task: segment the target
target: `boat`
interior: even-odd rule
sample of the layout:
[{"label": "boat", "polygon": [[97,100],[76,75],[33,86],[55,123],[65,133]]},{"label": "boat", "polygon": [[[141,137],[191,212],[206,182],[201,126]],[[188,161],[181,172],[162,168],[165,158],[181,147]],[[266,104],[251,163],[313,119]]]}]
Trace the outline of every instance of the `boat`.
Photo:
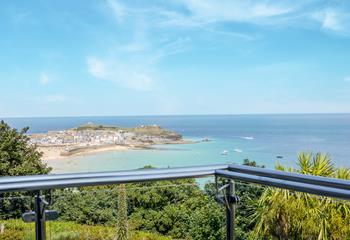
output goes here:
[{"label": "boat", "polygon": [[254,137],[250,136],[245,136],[247,137],[242,137],[242,139],[249,140],[254,140]]},{"label": "boat", "polygon": [[234,151],[238,153],[242,153],[242,150],[240,149],[234,149]]},{"label": "boat", "polygon": [[228,155],[228,151],[226,150],[225,150],[220,154],[223,155]]}]

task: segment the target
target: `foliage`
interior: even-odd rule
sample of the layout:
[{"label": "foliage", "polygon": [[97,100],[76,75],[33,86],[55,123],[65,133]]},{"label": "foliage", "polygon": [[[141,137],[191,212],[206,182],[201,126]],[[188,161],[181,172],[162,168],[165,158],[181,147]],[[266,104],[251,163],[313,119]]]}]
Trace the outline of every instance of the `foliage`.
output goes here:
[{"label": "foliage", "polygon": [[146,232],[145,232],[136,231],[132,233],[131,239],[134,240],[171,240],[171,237],[161,236],[157,234]]},{"label": "foliage", "polygon": [[[235,193],[240,199],[240,204],[236,205],[235,228],[236,240],[244,240],[248,238],[250,233],[254,228],[254,222],[250,221],[249,216],[255,212],[255,202],[257,202],[263,192],[263,188],[259,186],[252,184],[245,183],[237,181],[235,183]],[[214,201],[216,196],[215,185],[214,183],[205,185],[205,191],[207,195]],[[265,166],[260,166],[254,161],[250,161],[249,159],[245,159],[242,165],[257,167],[263,167]],[[225,221],[225,218],[222,219]],[[221,215],[223,216],[223,212]]]},{"label": "foliage", "polygon": [[29,128],[25,128],[20,131],[13,129],[3,121],[0,121],[0,176],[13,176],[26,175],[41,174],[45,174],[49,173],[51,169],[46,166],[46,164],[41,161],[41,154],[37,151],[35,146],[29,144],[29,137],[25,135]]},{"label": "foliage", "polygon": [[[255,213],[256,209],[256,203],[262,195],[264,188],[260,186],[253,184],[249,184],[241,182],[237,182],[235,191],[237,196],[239,196],[241,201],[240,202],[236,209],[236,217],[235,221],[237,226],[235,230],[236,238],[238,240],[244,240],[249,238],[250,232],[255,228],[255,223],[249,220],[249,216]],[[254,161],[250,161],[247,159],[245,159],[243,165],[255,167],[265,167],[259,165]]]},{"label": "foliage", "polygon": [[117,211],[118,207],[117,204],[118,190],[117,186],[99,186],[97,187],[85,187],[77,189],[72,189],[56,190],[53,192],[52,199],[53,203],[52,208],[59,211],[61,220],[66,221],[74,221],[80,224],[86,224],[90,225],[97,224],[101,225],[114,226],[117,221]]},{"label": "foliage", "polygon": [[[99,226],[83,225],[72,222],[53,221],[46,224],[48,238],[55,240],[87,240],[85,239],[94,240],[111,240],[115,239],[115,230],[113,227]],[[4,224],[5,228],[2,234],[0,232],[0,239],[13,240],[30,240],[35,239],[34,227],[34,223],[24,223],[21,219],[13,220],[9,220],[1,221],[0,224]],[[130,240],[171,240],[171,238],[152,233],[136,231],[132,231]]]},{"label": "foliage", "polygon": [[[35,146],[29,144],[29,138],[26,134],[29,128],[25,128],[20,131],[13,129],[3,121],[0,121],[0,176],[17,176],[22,175],[45,174],[49,173],[51,169],[46,164],[41,161],[41,154],[37,151]],[[11,193],[9,194],[2,194],[0,202],[0,218],[4,219],[8,218],[19,217],[21,213],[27,210],[31,202],[30,198],[22,198],[30,193]]]},{"label": "foliage", "polygon": [[[257,209],[256,213],[252,214],[252,219],[256,224],[253,237],[260,239],[262,238],[285,239],[349,239],[350,235],[350,209],[349,205],[341,201],[333,201],[332,199],[323,197],[319,198],[309,194],[301,193],[285,190],[270,188],[266,189],[257,203]],[[299,169],[288,169],[280,165],[275,168],[281,170],[306,174],[349,179],[349,169],[335,168],[332,164],[329,155],[320,153],[313,155],[310,153],[300,153],[298,160]]]},{"label": "foliage", "polygon": [[[194,179],[184,179],[182,180],[155,182],[131,185],[129,192],[130,222],[134,228],[139,230],[157,232],[165,235],[169,235],[178,239],[185,239],[189,238],[196,239],[200,239],[197,232],[191,229],[198,224],[198,218],[191,217],[204,212],[209,216],[213,211],[219,214],[210,222],[202,223],[202,228],[209,232],[208,238],[218,235],[217,231],[220,227],[224,227],[223,221],[224,217],[223,208],[207,195],[199,186]],[[214,229],[212,226],[221,226]]]},{"label": "foliage", "polygon": [[125,185],[123,184],[122,183],[119,187],[118,196],[118,208],[117,227],[117,240],[127,240],[128,238],[128,228],[127,209],[127,201]]},{"label": "foliage", "polygon": [[173,131],[167,130],[161,127],[156,125],[152,125],[135,127],[120,127],[116,126],[98,125],[92,123],[88,123],[88,124],[80,126],[76,128],[73,129],[77,131],[96,130],[117,131],[131,132],[137,134],[141,135],[162,136],[167,138],[171,138],[178,139],[182,136],[178,134]]},{"label": "foliage", "polygon": [[[128,208],[129,228],[133,231],[138,230],[143,231],[156,232],[165,235],[169,235],[175,238],[186,238],[201,239],[195,236],[196,232],[191,230],[197,223],[199,219],[190,216],[197,216],[205,211],[208,216],[212,213],[218,213],[218,215],[209,222],[204,224],[200,223],[203,229],[205,228],[213,235],[217,235],[217,229],[212,226],[219,226],[224,227],[224,218],[223,207],[220,206],[203,191],[193,179],[181,179],[183,180],[153,182],[133,184],[126,184],[126,190],[127,204]],[[118,218],[118,206],[116,200],[120,194],[117,186],[105,186],[101,187],[86,187],[77,189],[55,190],[53,197],[53,204],[52,208],[60,211],[60,220],[70,221],[74,221],[81,224],[96,224],[108,226],[115,226]]]},{"label": "foliage", "polygon": [[193,240],[199,240],[206,239],[210,240],[225,239],[226,227],[225,228],[226,221],[222,209],[223,208],[219,208],[217,202],[211,202],[206,204],[201,208],[190,215],[189,230]]},{"label": "foliage", "polygon": [[[218,204],[215,199],[215,184],[211,183],[207,183],[203,189],[198,185],[194,179],[183,179],[181,180],[152,182],[132,184],[125,185],[127,197],[128,215],[128,225],[131,230],[137,230],[155,232],[165,235],[169,235],[178,239],[225,239],[225,210],[224,206]],[[71,190],[70,189],[54,191],[54,200],[53,209],[60,211],[60,220],[73,221],[82,224],[102,224],[106,226],[114,226],[117,221],[119,215],[117,212],[119,208],[115,200],[119,195],[119,191],[117,186],[102,186],[98,187],[87,187]],[[236,194],[243,197],[241,205],[237,208],[236,229],[238,234],[237,239],[244,239],[254,226],[246,218],[253,210],[249,201],[257,201],[261,194],[262,188],[257,188],[253,185],[246,185],[237,183]],[[255,163],[247,160],[243,164],[259,167]]]}]

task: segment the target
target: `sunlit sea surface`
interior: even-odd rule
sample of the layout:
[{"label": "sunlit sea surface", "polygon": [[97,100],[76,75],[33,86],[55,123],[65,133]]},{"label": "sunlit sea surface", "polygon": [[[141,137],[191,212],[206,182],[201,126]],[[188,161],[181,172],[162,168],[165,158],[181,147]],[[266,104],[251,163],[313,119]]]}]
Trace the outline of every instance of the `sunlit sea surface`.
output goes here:
[{"label": "sunlit sea surface", "polygon": [[[134,169],[149,165],[157,167],[169,167],[233,162],[241,163],[245,157],[269,168],[273,168],[277,162],[290,166],[295,166],[298,152],[303,151],[322,152],[329,153],[336,166],[350,166],[350,114],[296,114],[294,115],[221,115],[199,116],[161,116],[105,117],[71,117],[49,118],[8,118],[4,120],[14,128],[30,127],[30,133],[39,133],[51,130],[61,130],[92,122],[97,124],[116,125],[125,127],[154,124],[176,131],[188,139],[199,140],[207,138],[212,141],[193,144],[156,146],[156,150],[134,150],[119,152],[105,152],[82,156],[77,156],[57,161],[52,161],[55,172],[75,172]],[[228,151],[228,155],[221,155],[224,150]]]}]

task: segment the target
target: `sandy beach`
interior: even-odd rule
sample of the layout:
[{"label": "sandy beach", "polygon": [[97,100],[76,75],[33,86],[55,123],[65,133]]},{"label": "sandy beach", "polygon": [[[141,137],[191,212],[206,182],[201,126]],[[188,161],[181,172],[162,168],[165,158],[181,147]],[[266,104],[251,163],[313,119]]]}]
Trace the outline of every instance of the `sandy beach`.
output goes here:
[{"label": "sandy beach", "polygon": [[39,152],[43,152],[42,160],[46,161],[47,162],[54,160],[56,160],[68,158],[72,156],[87,155],[100,152],[113,151],[124,151],[132,149],[131,147],[127,146],[116,145],[110,146],[112,145],[108,145],[106,146],[97,146],[78,148],[72,150],[68,153],[66,152],[65,147],[51,146],[41,146],[37,148]]},{"label": "sandy beach", "polygon": [[[96,146],[78,147],[74,148],[67,152],[66,147],[60,146],[38,146],[37,149],[38,151],[43,153],[42,160],[46,161],[46,162],[54,160],[64,159],[72,156],[76,156],[87,155],[101,152],[114,151],[122,151],[142,149],[153,149],[152,144],[148,144],[142,143],[144,144],[136,144],[125,146],[127,145],[108,145]],[[180,141],[176,141],[167,143],[162,145],[175,144],[193,144],[197,141],[185,140]]]}]

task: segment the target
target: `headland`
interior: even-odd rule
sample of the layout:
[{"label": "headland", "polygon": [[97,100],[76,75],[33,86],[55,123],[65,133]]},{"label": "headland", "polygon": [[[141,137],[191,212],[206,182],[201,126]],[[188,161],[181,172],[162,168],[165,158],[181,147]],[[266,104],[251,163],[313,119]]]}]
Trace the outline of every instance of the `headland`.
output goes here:
[{"label": "headland", "polygon": [[114,126],[99,125],[91,123],[71,129],[56,131],[50,131],[46,133],[36,134],[30,134],[30,142],[36,146],[39,151],[43,153],[42,159],[46,161],[55,160],[68,157],[74,155],[82,155],[107,151],[121,151],[141,149],[153,149],[152,145],[173,144],[182,144],[195,143],[192,141],[184,140],[182,136],[176,132],[165,129],[157,125],[151,125],[147,126],[143,125],[129,128]]}]

